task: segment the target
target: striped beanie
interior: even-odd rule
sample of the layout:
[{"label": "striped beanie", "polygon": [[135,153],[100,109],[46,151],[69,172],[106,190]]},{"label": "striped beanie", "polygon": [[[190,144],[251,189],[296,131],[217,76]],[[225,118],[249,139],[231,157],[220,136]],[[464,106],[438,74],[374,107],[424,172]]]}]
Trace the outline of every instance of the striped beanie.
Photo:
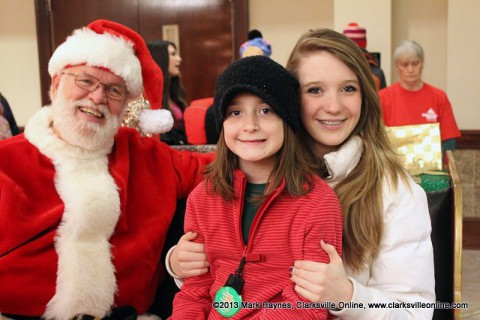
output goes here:
[{"label": "striped beanie", "polygon": [[353,22],[348,24],[347,28],[343,31],[344,36],[345,35],[356,43],[361,48],[366,49],[367,44],[366,29],[361,27],[357,24],[357,23]]}]

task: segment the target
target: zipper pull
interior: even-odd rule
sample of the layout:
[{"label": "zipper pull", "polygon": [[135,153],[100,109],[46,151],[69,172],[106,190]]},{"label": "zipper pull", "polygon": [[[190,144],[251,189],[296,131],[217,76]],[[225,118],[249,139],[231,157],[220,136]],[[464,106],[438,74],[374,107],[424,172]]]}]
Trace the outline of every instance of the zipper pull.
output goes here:
[{"label": "zipper pull", "polygon": [[240,262],[239,266],[235,272],[236,277],[237,276],[240,276],[241,277],[243,273],[243,269],[246,262],[247,261],[246,256],[243,256]]},{"label": "zipper pull", "polygon": [[247,262],[263,262],[264,260],[264,256],[263,254],[255,253],[249,253],[245,255],[246,261]]}]

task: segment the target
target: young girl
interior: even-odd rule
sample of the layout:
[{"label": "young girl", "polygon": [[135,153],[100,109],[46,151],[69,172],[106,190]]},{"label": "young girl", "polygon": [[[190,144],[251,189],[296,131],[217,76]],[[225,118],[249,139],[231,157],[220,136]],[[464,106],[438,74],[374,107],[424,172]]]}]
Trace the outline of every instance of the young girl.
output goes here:
[{"label": "young girl", "polygon": [[340,204],[333,190],[313,173],[314,169],[302,144],[295,132],[301,129],[299,116],[298,81],[280,65],[269,58],[260,55],[241,59],[229,66],[217,80],[214,100],[217,123],[220,133],[215,162],[208,166],[206,180],[194,190],[188,198],[185,222],[185,231],[196,231],[199,235],[195,242],[204,243],[210,266],[210,273],[186,279],[181,290],[174,299],[172,319],[220,319],[224,317],[245,318],[260,317],[264,319],[326,319],[328,311],[319,305],[305,305],[306,301],[296,294],[289,270],[295,260],[306,259],[328,263],[328,254],[318,245],[321,241],[332,244],[341,253],[342,214]]}]

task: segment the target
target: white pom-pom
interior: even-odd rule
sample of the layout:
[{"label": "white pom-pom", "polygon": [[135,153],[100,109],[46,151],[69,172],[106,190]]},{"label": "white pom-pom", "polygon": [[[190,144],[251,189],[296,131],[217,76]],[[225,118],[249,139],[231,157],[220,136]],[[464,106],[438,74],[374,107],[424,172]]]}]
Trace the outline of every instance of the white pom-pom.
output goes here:
[{"label": "white pom-pom", "polygon": [[143,109],[139,116],[139,125],[141,129],[144,133],[151,134],[155,134],[164,133],[170,131],[173,126],[174,122],[173,116],[170,111],[163,109],[155,110],[147,109]]}]

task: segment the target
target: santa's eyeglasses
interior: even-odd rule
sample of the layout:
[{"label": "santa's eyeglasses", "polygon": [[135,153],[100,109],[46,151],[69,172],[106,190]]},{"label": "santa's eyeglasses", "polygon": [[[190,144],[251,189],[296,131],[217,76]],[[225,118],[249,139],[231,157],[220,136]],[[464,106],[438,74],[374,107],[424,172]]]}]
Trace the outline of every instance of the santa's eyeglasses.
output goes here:
[{"label": "santa's eyeglasses", "polygon": [[86,90],[90,92],[97,90],[100,85],[103,85],[105,93],[107,97],[116,100],[124,100],[128,94],[128,90],[127,90],[126,86],[119,84],[109,84],[101,83],[99,79],[90,75],[86,74],[81,74],[65,72],[62,72],[62,74],[73,76],[75,77],[75,82],[76,86],[82,89]]}]

